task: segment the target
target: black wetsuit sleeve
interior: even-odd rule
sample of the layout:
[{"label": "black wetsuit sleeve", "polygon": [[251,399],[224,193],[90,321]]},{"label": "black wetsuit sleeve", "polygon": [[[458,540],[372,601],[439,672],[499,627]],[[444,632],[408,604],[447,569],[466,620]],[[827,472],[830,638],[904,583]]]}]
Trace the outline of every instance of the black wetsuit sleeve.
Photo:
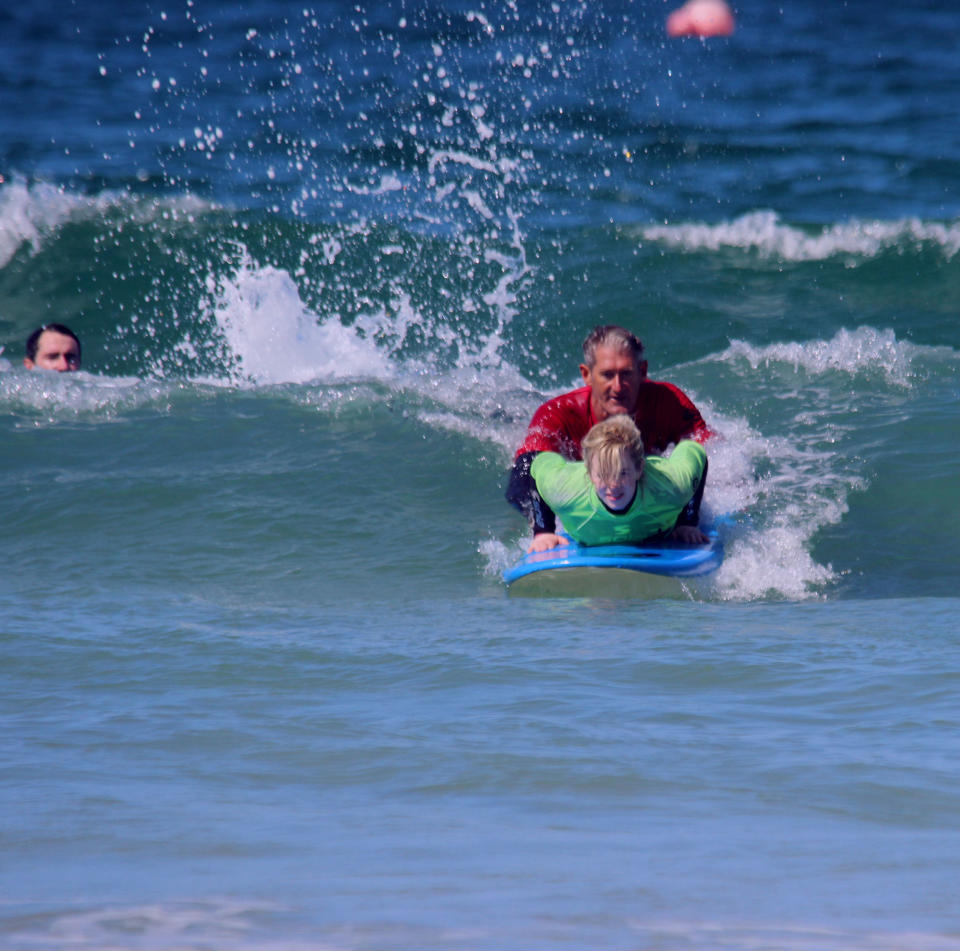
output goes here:
[{"label": "black wetsuit sleeve", "polygon": [[505,494],[507,501],[521,512],[530,522],[534,534],[551,533],[556,532],[556,518],[554,513],[546,504],[540,496],[530,470],[531,464],[537,452],[526,452],[518,456],[510,473],[508,485]]},{"label": "black wetsuit sleeve", "polygon": [[699,513],[706,480],[708,466],[708,462],[705,460],[702,474],[698,485],[691,499],[684,508],[677,520],[676,525],[692,526],[696,527],[699,523]]}]

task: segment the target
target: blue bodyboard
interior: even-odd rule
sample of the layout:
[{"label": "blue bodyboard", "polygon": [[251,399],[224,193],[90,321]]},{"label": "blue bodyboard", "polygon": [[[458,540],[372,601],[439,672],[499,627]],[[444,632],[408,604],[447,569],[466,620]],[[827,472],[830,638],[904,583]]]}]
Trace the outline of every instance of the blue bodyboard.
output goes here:
[{"label": "blue bodyboard", "polygon": [[[636,573],[638,582],[645,577],[654,580],[681,580],[705,575],[717,569],[723,560],[723,546],[715,529],[706,532],[710,539],[708,544],[693,546],[665,543],[658,544],[586,546],[570,540],[568,545],[545,552],[528,554],[502,574],[508,587],[523,579],[541,582],[540,588],[564,595],[569,586],[571,595],[589,594],[591,588],[602,589],[607,586],[599,582],[612,579],[614,575],[622,577],[624,572]],[[660,585],[658,590],[669,590]],[[529,586],[521,585],[526,591]]]}]

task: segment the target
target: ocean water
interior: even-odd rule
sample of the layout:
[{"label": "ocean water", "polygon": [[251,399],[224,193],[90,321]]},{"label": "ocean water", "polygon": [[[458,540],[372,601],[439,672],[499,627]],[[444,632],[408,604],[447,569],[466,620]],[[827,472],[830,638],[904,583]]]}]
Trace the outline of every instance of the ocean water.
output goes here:
[{"label": "ocean water", "polygon": [[[214,4],[201,0],[107,6],[55,0],[0,7],[0,505],[5,557],[0,595],[0,948],[369,951],[590,949],[594,951],[940,951],[960,948],[960,518],[960,125],[960,9],[947,2],[739,3],[731,38],[667,40],[664,2]],[[623,322],[644,338],[653,375],[684,387],[714,429],[705,509],[724,517],[725,564],[669,600],[521,599],[507,595],[499,573],[523,552],[527,527],[502,498],[505,473],[535,407],[576,383],[580,341],[593,325]],[[25,371],[22,342],[38,323],[69,323],[83,339],[84,371],[69,375]]]}]

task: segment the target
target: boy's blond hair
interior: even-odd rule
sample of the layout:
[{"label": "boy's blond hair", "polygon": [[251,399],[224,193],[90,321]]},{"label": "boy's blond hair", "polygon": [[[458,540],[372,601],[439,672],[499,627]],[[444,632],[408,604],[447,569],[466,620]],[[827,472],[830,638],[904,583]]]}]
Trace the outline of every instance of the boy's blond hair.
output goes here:
[{"label": "boy's blond hair", "polygon": [[593,426],[582,440],[582,453],[588,472],[594,473],[603,480],[616,479],[620,474],[624,455],[632,458],[638,473],[638,478],[642,480],[645,455],[641,433],[631,417],[624,415],[615,415]]}]

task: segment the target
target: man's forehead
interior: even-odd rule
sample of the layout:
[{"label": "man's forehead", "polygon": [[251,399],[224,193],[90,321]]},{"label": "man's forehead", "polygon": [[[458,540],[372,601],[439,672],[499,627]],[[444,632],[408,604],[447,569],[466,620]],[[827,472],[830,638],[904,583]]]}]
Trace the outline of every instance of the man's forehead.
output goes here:
[{"label": "man's forehead", "polygon": [[40,346],[48,345],[49,346],[62,346],[67,345],[76,348],[78,345],[75,339],[67,335],[55,330],[50,329],[44,331],[41,335],[38,342]]},{"label": "man's forehead", "polygon": [[622,348],[605,344],[601,344],[596,348],[595,357],[595,362],[599,363],[603,362],[607,363],[612,362],[638,362],[629,348]]}]

